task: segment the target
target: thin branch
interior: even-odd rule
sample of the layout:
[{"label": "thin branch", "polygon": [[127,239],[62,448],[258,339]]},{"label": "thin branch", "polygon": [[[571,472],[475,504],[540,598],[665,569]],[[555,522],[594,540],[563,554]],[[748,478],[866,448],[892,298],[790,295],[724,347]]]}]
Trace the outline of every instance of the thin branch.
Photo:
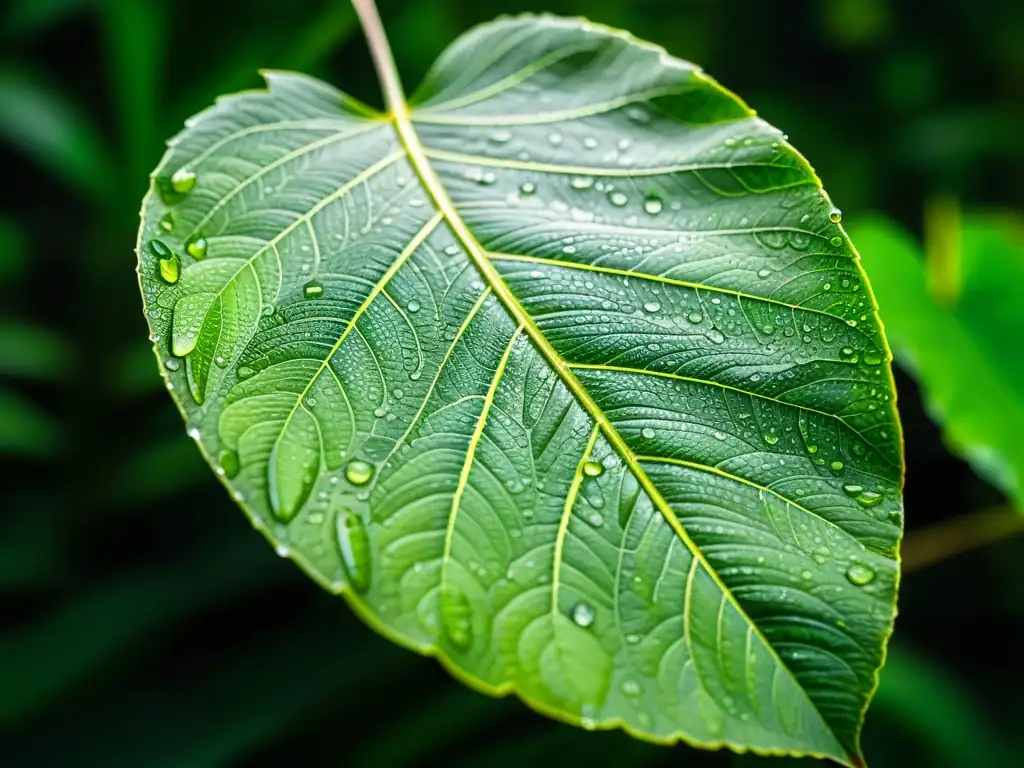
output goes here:
[{"label": "thin branch", "polygon": [[1024,530],[1024,516],[1008,506],[965,515],[933,525],[926,529],[908,534],[901,548],[902,572],[908,573],[991,543],[1014,536]]}]

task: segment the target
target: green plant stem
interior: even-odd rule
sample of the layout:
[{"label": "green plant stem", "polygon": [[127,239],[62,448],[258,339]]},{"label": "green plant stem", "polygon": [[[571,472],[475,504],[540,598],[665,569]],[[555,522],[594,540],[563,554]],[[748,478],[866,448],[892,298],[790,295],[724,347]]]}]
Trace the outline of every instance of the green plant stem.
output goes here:
[{"label": "green plant stem", "polygon": [[1005,539],[1024,531],[1024,516],[1008,506],[960,516],[908,535],[903,543],[901,550],[902,568],[905,574],[994,542]]},{"label": "green plant stem", "polygon": [[395,116],[406,114],[407,109],[405,96],[387,37],[377,9],[374,0],[351,0],[366,36],[371,55],[382,86],[386,109]]}]

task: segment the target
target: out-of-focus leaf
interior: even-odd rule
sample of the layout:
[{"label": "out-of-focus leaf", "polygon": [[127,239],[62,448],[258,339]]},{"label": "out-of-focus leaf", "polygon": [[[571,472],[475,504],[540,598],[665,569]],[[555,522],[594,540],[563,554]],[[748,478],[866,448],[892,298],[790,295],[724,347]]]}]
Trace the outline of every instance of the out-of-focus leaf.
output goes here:
[{"label": "out-of-focus leaf", "polygon": [[61,431],[58,422],[47,412],[17,392],[5,388],[0,390],[0,453],[12,454],[40,458],[49,456],[55,452],[61,442]]},{"label": "out-of-focus leaf", "polygon": [[27,265],[27,248],[25,235],[20,226],[14,221],[0,214],[0,282],[6,282],[22,275]]},{"label": "out-of-focus leaf", "polygon": [[0,677],[0,727],[32,715],[84,676],[114,661],[119,654],[183,617],[204,610],[219,601],[259,587],[288,574],[286,570],[270,567],[259,557],[261,549],[249,536],[226,546],[221,541],[211,541],[208,547],[182,560],[161,562],[133,573],[124,572],[77,595],[53,613],[24,628],[0,635]]},{"label": "out-of-focus leaf", "polygon": [[886,348],[865,282],[835,210],[804,159],[775,130],[697,68],[615,29],[548,16],[525,16],[476,27],[444,52],[410,106],[392,96],[391,117],[378,115],[321,81],[291,73],[268,73],[268,88],[221,99],[172,140],[144,203],[138,255],[146,313],[168,385],[201,449],[257,526],[390,639],[442,658],[475,686],[496,694],[514,690],[535,708],[590,728],[621,728],[653,740],[828,756],[849,766],[859,763],[858,733],[891,626],[901,523],[901,449]]},{"label": "out-of-focus leaf", "polygon": [[58,379],[66,372],[73,361],[74,350],[62,337],[50,330],[42,327],[6,320],[0,320],[0,375],[18,376],[32,379],[53,380]]},{"label": "out-of-focus leaf", "polygon": [[[120,121],[120,130],[129,178],[133,179],[151,165],[159,138],[156,130],[163,64],[167,59],[164,54],[166,43],[165,37],[164,4],[134,0],[100,0],[102,12],[112,90]],[[191,54],[198,42],[189,40],[188,50]],[[129,198],[134,194],[125,190]]]},{"label": "out-of-focus leaf", "polygon": [[[233,765],[292,729],[302,729],[301,719],[315,715],[315,707],[334,691],[356,691],[378,682],[381,675],[394,681],[417,661],[391,648],[384,655],[365,629],[352,639],[335,611],[317,610],[306,613],[301,620],[257,635],[217,666],[198,669],[193,679],[155,691],[131,684],[101,710],[78,713],[67,725],[58,719],[55,725],[62,733],[61,740],[11,739],[0,754],[9,764],[69,766],[142,766],[160,768]],[[288,655],[287,663],[266,663],[282,654],[282,649],[302,649]],[[352,711],[358,711],[358,699],[349,699]],[[351,764],[347,747],[345,764]]]},{"label": "out-of-focus leaf", "polygon": [[888,220],[878,217],[860,220],[851,230],[872,281],[892,348],[921,381],[932,415],[942,424],[949,445],[963,455],[980,474],[1013,498],[1019,509],[1024,509],[1024,365],[1024,355],[1020,354],[1024,337],[1024,306],[1019,299],[1024,256],[1019,227],[1009,219],[968,218],[961,233],[962,275],[959,303],[950,307],[939,303],[929,295],[921,249],[911,236]]},{"label": "out-of-focus leaf", "polygon": [[[60,512],[52,499],[39,498],[38,494],[29,494],[6,491],[1,503],[5,512],[2,537],[0,535],[0,590],[9,591],[28,588],[50,583],[62,575],[67,561],[63,558],[69,539]],[[14,509],[22,513],[15,515]]]},{"label": "out-of-focus leaf", "polygon": [[1008,766],[1017,764],[1018,750],[1005,743],[1003,737],[986,722],[985,715],[979,711],[971,696],[941,667],[929,662],[921,652],[902,643],[895,642],[890,645],[876,698],[876,708],[887,720],[894,721],[920,738],[920,744],[930,753],[930,759],[921,761],[916,764],[940,767],[959,768],[978,765],[979,750],[984,748],[985,766]]},{"label": "out-of-focus leaf", "polygon": [[122,506],[129,506],[143,504],[183,491],[200,483],[208,471],[192,442],[180,436],[161,438],[145,446],[140,446],[125,462],[119,473],[121,480],[111,500]]},{"label": "out-of-focus leaf", "polygon": [[98,137],[98,133],[90,119],[79,111],[67,96],[41,83],[39,79],[20,71],[0,69],[0,136],[80,192],[88,194],[97,205],[103,205],[114,180],[114,165]]}]

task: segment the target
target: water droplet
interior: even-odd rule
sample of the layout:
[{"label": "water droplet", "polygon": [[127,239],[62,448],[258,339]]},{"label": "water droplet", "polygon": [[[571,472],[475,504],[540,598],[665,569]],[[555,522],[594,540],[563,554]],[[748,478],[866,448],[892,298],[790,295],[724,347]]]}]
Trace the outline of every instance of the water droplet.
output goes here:
[{"label": "water droplet", "polygon": [[653,313],[658,312],[661,308],[660,302],[652,300],[644,303],[643,307],[646,312]]},{"label": "water droplet", "polygon": [[201,434],[198,428],[192,427],[187,430],[187,434],[190,439],[197,441],[201,438]]},{"label": "water droplet", "polygon": [[174,218],[172,212],[167,212],[158,222],[160,228],[169,234],[174,228]]},{"label": "water droplet", "polygon": [[588,149],[593,149],[597,147],[598,143],[596,139],[592,137],[586,137],[583,141],[583,146]]},{"label": "water droplet", "polygon": [[440,614],[443,628],[450,643],[458,649],[465,649],[471,644],[472,636],[471,609],[468,598],[461,590],[449,584],[445,584],[442,588],[439,600]]},{"label": "water droplet", "polygon": [[165,369],[172,371],[176,371],[180,369],[180,360],[176,358],[170,358],[164,362]]},{"label": "water droplet", "polygon": [[640,684],[632,680],[627,680],[622,685],[622,692],[626,695],[632,697],[638,696],[642,691]]},{"label": "water droplet", "polygon": [[801,574],[801,578],[808,580],[812,578],[812,572],[808,570],[804,570]]},{"label": "water droplet", "polygon": [[410,313],[415,313],[419,311],[421,307],[421,303],[414,299],[408,303],[407,308]]},{"label": "water droplet", "polygon": [[833,471],[838,472],[842,470],[844,466],[843,462],[839,460],[831,461],[830,467]]},{"label": "water droplet", "polygon": [[596,617],[596,613],[593,607],[585,602],[581,601],[575,604],[571,611],[571,617],[574,623],[583,628],[586,628],[592,625]]},{"label": "water droplet", "polygon": [[856,363],[859,358],[858,351],[851,347],[847,346],[840,349],[840,358],[843,362]]},{"label": "water droplet", "polygon": [[536,190],[536,185],[531,182],[524,182],[520,187],[520,191],[525,195],[532,195]]},{"label": "water droplet", "polygon": [[767,269],[768,268],[763,268],[758,271],[758,277],[765,278],[771,275],[771,270]]},{"label": "water droplet", "polygon": [[226,477],[230,479],[236,477],[240,469],[239,457],[235,451],[228,449],[223,449],[218,456],[218,466]]},{"label": "water droplet", "polygon": [[206,238],[199,236],[189,241],[186,246],[186,249],[190,256],[197,260],[202,260],[206,257],[208,245]]},{"label": "water droplet", "polygon": [[644,202],[644,210],[651,215],[657,215],[662,211],[663,203],[661,199],[656,196],[651,195],[646,198]]},{"label": "water droplet", "polygon": [[586,461],[583,466],[583,474],[589,477],[597,477],[603,474],[604,470],[603,465],[595,461]]},{"label": "water droplet", "polygon": [[562,144],[563,140],[563,137],[560,133],[554,132],[548,135],[548,142],[554,146],[558,146]]},{"label": "water droplet", "polygon": [[280,544],[275,547],[275,553],[280,557],[285,558],[290,555],[291,551],[288,547],[282,544]]},{"label": "water droplet", "polygon": [[686,316],[690,323],[698,324],[703,321],[703,314],[699,311],[692,311]]},{"label": "water droplet", "polygon": [[843,490],[848,496],[855,497],[862,493],[864,489],[862,485],[856,484],[843,484]]},{"label": "water droplet", "polygon": [[504,144],[510,141],[513,135],[507,130],[495,130],[490,136],[490,141],[497,144]]},{"label": "water droplet", "polygon": [[573,189],[580,190],[586,190],[594,186],[594,181],[593,177],[579,176],[573,178],[570,183]]},{"label": "water droplet", "polygon": [[838,236],[834,236],[830,239],[830,243],[834,246],[837,247],[841,246],[843,241],[841,237],[837,235]]},{"label": "water droplet", "polygon": [[832,223],[840,223],[842,219],[842,211],[837,207],[833,207],[828,214],[829,218]]},{"label": "water droplet", "polygon": [[626,205],[628,201],[627,195],[619,191],[612,191],[608,196],[609,201],[616,207],[622,207]]},{"label": "water droplet", "polygon": [[873,507],[880,503],[884,497],[883,494],[872,491],[865,491],[856,497],[857,502],[867,508]]},{"label": "water droplet", "polygon": [[372,477],[374,473],[374,467],[366,461],[356,459],[349,462],[345,469],[345,476],[349,483],[356,485],[365,485]]},{"label": "water droplet", "polygon": [[770,445],[774,445],[778,443],[779,437],[776,435],[769,433],[765,433],[763,437],[766,443]]},{"label": "water droplet", "polygon": [[864,586],[870,583],[875,579],[876,575],[875,571],[870,567],[864,564],[859,563],[855,563],[848,568],[845,575],[848,580],[853,584],[859,586]]},{"label": "water droplet", "polygon": [[653,428],[648,427],[643,428],[641,433],[644,438],[650,439],[654,439],[656,434]]},{"label": "water droplet", "polygon": [[171,176],[171,187],[176,193],[184,195],[191,191],[195,185],[197,177],[195,172],[184,168],[180,168]]},{"label": "water droplet", "polygon": [[310,281],[304,286],[303,291],[305,298],[311,299],[320,297],[323,293],[323,285],[317,281]]},{"label": "water droplet", "polygon": [[255,369],[249,366],[240,366],[237,370],[237,374],[240,379],[246,379],[252,377],[256,373]]},{"label": "water droplet", "polygon": [[865,351],[863,359],[865,364],[873,366],[878,365],[882,362],[883,356],[878,350],[871,349],[866,351]]},{"label": "water droplet", "polygon": [[338,510],[336,520],[336,532],[338,549],[347,580],[356,590],[362,592],[369,586],[371,570],[371,551],[368,533],[360,516],[352,510],[344,507]]},{"label": "water droplet", "polygon": [[176,255],[172,255],[170,258],[160,259],[158,263],[159,271],[161,278],[169,284],[173,284],[177,282],[180,276],[180,261]]}]

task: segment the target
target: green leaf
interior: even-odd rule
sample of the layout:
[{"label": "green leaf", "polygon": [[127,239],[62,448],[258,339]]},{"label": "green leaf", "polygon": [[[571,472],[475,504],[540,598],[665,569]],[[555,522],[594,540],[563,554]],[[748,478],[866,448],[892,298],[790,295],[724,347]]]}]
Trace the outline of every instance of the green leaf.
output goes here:
[{"label": "green leaf", "polygon": [[[380,115],[323,83],[298,74],[267,73],[268,90],[223,98],[172,141],[144,203],[138,272],[162,372],[200,448],[258,528],[323,586],[344,596],[366,621],[393,641],[438,658],[461,680],[493,695],[514,692],[540,712],[590,728],[619,727],[650,741],[831,757],[850,766],[861,763],[858,736],[893,620],[901,523],[901,447],[886,346],[858,260],[812,170],[779,133],[698,69],[624,33],[578,20],[525,16],[478,27],[448,48],[426,80],[410,113],[391,68],[383,68],[391,114]],[[370,26],[377,61],[389,60]]]},{"label": "green leaf", "polygon": [[1019,436],[1024,432],[1024,364],[1019,355],[1006,353],[1018,346],[1024,327],[1017,291],[1024,277],[1024,238],[1019,220],[1009,216],[968,217],[960,233],[961,284],[955,306],[949,306],[934,299],[929,293],[920,246],[902,228],[880,217],[859,222],[854,234],[868,265],[896,354],[912,369],[924,388],[930,411],[943,426],[946,441],[972,464],[977,472],[1008,494],[1019,508],[1024,510],[1024,454]]}]

